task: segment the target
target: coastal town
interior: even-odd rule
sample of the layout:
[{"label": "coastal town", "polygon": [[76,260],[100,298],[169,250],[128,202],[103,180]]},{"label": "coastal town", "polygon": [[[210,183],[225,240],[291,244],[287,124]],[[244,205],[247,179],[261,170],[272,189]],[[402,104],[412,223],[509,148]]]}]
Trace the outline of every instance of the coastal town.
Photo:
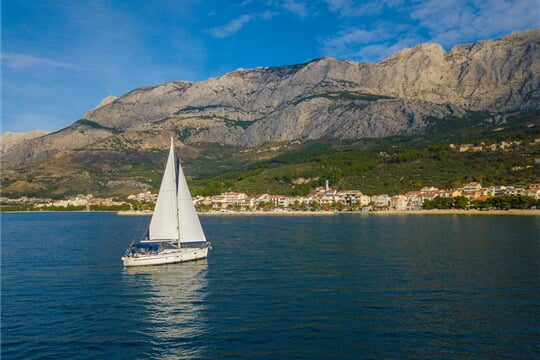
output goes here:
[{"label": "coastal town", "polygon": [[[441,208],[467,209],[478,208],[488,210],[494,208],[500,209],[500,206],[489,206],[489,200],[500,198],[524,198],[529,200],[521,209],[535,208],[540,198],[540,184],[531,184],[527,187],[503,186],[503,185],[484,187],[478,182],[471,182],[458,189],[439,189],[435,187],[425,187],[418,191],[411,191],[404,194],[391,195],[385,194],[367,195],[358,190],[334,190],[326,180],[325,186],[316,187],[306,196],[288,196],[273,194],[264,194],[250,196],[242,192],[226,192],[212,196],[197,196],[192,199],[199,213],[248,213],[327,212],[331,211],[368,212],[387,211],[402,212]],[[80,195],[63,200],[58,200],[31,198],[22,198],[16,199],[0,198],[3,211],[13,210],[15,206],[25,206],[24,210],[43,211],[49,210],[112,211],[126,211],[146,213],[152,211],[158,195],[147,191],[127,196],[125,200],[95,197],[91,194]],[[503,209],[508,209],[512,206],[503,206]]]}]

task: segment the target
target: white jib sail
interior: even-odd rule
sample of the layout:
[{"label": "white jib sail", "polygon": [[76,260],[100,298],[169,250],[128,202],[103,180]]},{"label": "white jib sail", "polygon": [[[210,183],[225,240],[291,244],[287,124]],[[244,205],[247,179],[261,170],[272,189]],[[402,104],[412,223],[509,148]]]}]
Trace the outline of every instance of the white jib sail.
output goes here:
[{"label": "white jib sail", "polygon": [[178,241],[178,227],[177,216],[176,187],[175,162],[174,147],[171,138],[171,146],[166,166],[153,215],[149,227],[149,241]]},{"label": "white jib sail", "polygon": [[180,234],[180,242],[184,243],[191,242],[205,242],[206,240],[204,233],[197,214],[181,166],[180,162],[178,165],[178,201],[179,217],[178,222]]}]

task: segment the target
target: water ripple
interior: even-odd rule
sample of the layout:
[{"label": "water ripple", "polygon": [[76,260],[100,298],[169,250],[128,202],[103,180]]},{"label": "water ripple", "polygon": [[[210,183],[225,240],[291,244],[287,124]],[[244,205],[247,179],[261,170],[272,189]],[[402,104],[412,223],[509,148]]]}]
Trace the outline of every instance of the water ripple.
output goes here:
[{"label": "water ripple", "polygon": [[356,216],[310,217],[206,217],[202,219],[207,235],[214,245],[208,260],[160,267],[122,268],[119,258],[135,232],[148,218],[121,217],[109,214],[69,214],[2,214],[2,359],[165,359],[296,358],[303,359],[342,358],[479,359],[540,357],[538,342],[540,311],[540,248],[538,240],[540,220],[535,217],[483,217],[425,216],[391,217]]}]

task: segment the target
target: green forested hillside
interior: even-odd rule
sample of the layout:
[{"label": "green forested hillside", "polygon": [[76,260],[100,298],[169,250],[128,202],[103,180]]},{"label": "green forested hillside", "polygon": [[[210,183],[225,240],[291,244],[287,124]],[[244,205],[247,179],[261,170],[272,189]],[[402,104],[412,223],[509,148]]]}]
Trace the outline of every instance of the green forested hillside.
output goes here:
[{"label": "green forested hillside", "polygon": [[[354,141],[322,140],[290,146],[269,159],[251,162],[247,159],[242,163],[242,156],[236,158],[238,169],[192,181],[192,186],[195,194],[209,195],[227,191],[240,191],[254,194],[267,192],[293,195],[307,194],[311,188],[324,184],[325,180],[329,180],[332,186],[341,189],[356,189],[368,194],[385,193],[394,194],[419,189],[424,186],[435,186],[441,188],[457,188],[470,181],[478,181],[485,185],[525,185],[540,182],[540,165],[535,165],[535,158],[540,157],[540,144],[533,141],[539,136],[537,127],[518,126],[505,130],[474,129],[468,132],[450,131],[444,136],[438,133],[421,138],[409,137],[397,137]],[[479,145],[483,150],[460,152],[461,144]]]},{"label": "green forested hillside", "polygon": [[[266,193],[289,195],[303,195],[328,180],[332,187],[339,189],[354,189],[370,195],[383,193],[396,194],[431,186],[442,188],[457,188],[470,181],[480,181],[484,186],[497,185],[526,186],[531,183],[540,183],[540,165],[535,164],[535,158],[540,158],[540,129],[539,114],[531,114],[529,118],[513,119],[509,116],[505,123],[489,125],[489,114],[472,113],[466,118],[431,121],[426,135],[348,140],[327,139],[266,144],[258,147],[246,148],[204,143],[182,146],[180,155],[193,195],[212,195],[227,191],[245,192],[251,195]],[[108,149],[93,149],[73,151],[2,173],[2,195],[16,198],[21,196],[63,198],[74,195],[91,193],[99,197],[124,197],[147,189],[155,193],[159,187],[167,151],[161,148],[141,149],[126,145],[120,134],[111,141],[115,146]],[[470,150],[462,153],[459,147],[469,144]]]}]

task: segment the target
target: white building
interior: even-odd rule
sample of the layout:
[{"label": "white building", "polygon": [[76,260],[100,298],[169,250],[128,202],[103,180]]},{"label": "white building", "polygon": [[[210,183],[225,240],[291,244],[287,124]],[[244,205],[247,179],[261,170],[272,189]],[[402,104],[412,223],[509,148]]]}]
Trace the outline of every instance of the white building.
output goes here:
[{"label": "white building", "polygon": [[407,210],[407,204],[408,206],[407,197],[403,195],[397,195],[390,198],[390,209],[392,210],[399,211],[403,211]]},{"label": "white building", "polygon": [[473,192],[481,189],[482,187],[480,183],[476,182],[472,182],[467,184],[463,187],[463,191],[466,192]]},{"label": "white building", "polygon": [[382,208],[387,207],[390,205],[390,198],[387,194],[383,194],[381,195],[377,195],[371,196],[371,201],[374,205],[374,207]]}]

